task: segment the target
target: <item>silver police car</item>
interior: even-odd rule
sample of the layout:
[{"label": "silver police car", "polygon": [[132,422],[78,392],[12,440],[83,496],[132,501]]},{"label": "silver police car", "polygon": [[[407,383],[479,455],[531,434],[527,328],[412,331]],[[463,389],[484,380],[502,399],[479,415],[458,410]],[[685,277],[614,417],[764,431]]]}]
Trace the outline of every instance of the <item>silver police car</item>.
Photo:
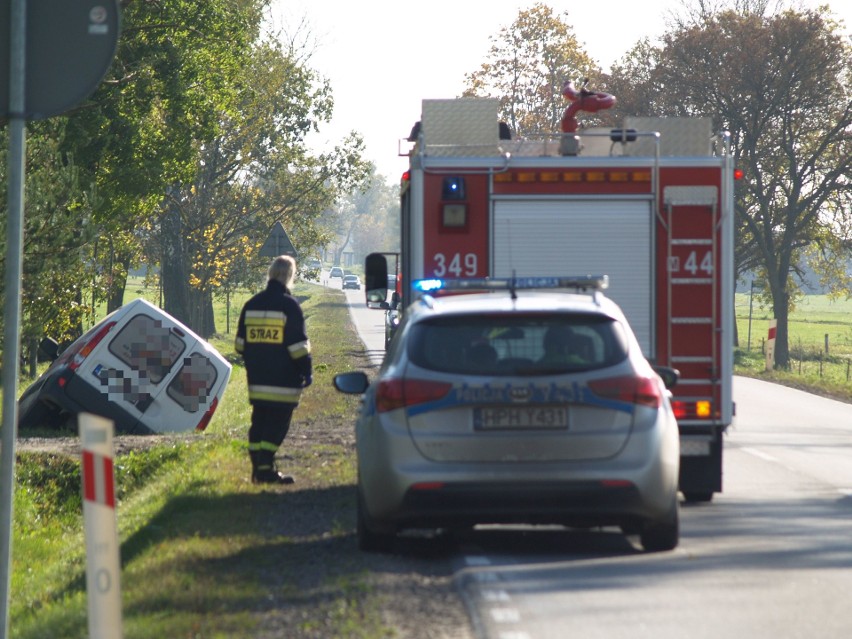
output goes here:
[{"label": "silver police car", "polygon": [[[679,437],[667,389],[677,381],[677,371],[650,366],[620,308],[602,293],[607,277],[421,281],[415,285],[429,293],[408,307],[376,379],[371,383],[362,371],[336,375],[336,389],[364,396],[356,427],[358,478],[357,536],[361,550],[390,551],[396,534],[407,529],[453,529],[485,524],[557,524],[573,527],[618,526],[626,534],[637,534],[645,551],[672,550],[679,542]],[[455,287],[467,291],[486,287],[486,292],[438,295]]]}]

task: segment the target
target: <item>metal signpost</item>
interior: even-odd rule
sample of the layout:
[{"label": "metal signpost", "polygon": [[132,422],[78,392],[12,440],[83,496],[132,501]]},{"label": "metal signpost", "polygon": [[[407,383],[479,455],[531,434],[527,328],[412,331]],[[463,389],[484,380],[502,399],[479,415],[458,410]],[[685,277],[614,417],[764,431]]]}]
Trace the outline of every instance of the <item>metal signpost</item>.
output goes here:
[{"label": "metal signpost", "polygon": [[18,362],[20,358],[21,293],[25,167],[26,121],[45,118],[60,114],[80,103],[99,85],[115,54],[119,28],[118,0],[0,0],[0,43],[8,41],[8,48],[0,45],[0,119],[8,119],[8,164],[7,226],[2,383],[2,448],[0,452],[0,562],[4,573],[0,579],[0,639],[8,637],[11,576],[11,542],[12,536],[15,450],[17,434],[17,416]]},{"label": "metal signpost", "polygon": [[89,639],[114,639],[122,636],[122,624],[120,582],[120,557],[115,506],[115,492],[113,462],[113,421],[92,414],[82,413],[78,417],[82,454],[81,467],[82,475],[83,509],[87,562],[86,572]]}]

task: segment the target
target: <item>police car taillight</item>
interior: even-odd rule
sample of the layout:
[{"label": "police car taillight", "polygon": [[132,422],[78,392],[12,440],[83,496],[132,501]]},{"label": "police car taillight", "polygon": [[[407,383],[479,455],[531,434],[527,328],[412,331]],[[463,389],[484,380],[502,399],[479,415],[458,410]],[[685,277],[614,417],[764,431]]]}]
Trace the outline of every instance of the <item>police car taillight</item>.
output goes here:
[{"label": "police car taillight", "polygon": [[70,370],[77,370],[86,358],[97,346],[116,324],[116,322],[108,322],[91,337],[74,355],[69,365]]},{"label": "police car taillight", "polygon": [[412,379],[386,379],[379,382],[376,394],[376,410],[380,413],[441,399],[453,388],[451,383]]},{"label": "police car taillight", "polygon": [[661,385],[658,379],[654,378],[638,376],[622,376],[613,378],[590,381],[587,385],[597,397],[657,408],[661,405],[662,397]]}]

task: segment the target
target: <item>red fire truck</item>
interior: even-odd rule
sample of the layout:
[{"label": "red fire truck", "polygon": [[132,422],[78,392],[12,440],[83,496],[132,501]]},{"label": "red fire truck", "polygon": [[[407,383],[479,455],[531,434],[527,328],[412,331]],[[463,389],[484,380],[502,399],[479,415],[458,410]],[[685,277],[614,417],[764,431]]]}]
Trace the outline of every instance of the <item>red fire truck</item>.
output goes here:
[{"label": "red fire truck", "polygon": [[[507,139],[499,123],[497,99],[463,98],[423,101],[421,118],[409,150],[410,166],[401,184],[401,295],[406,304],[413,299],[411,282],[423,278],[552,276],[600,273],[609,275],[608,295],[623,308],[650,362],[679,369],[681,376],[672,398],[681,433],[680,489],[687,501],[710,501],[722,488],[722,437],[733,416],[732,381],[734,332],[733,211],[734,163],[727,134],[714,135],[708,118],[627,118],[620,129],[593,129],[532,139]],[[376,303],[385,299],[386,290],[375,294]],[[387,285],[385,272],[373,281]]]}]

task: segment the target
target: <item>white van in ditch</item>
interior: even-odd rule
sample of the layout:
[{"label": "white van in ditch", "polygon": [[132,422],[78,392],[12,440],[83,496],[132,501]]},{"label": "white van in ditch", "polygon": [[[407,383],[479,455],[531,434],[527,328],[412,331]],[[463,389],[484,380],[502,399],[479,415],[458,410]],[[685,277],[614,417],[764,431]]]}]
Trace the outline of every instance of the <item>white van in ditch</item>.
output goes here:
[{"label": "white van in ditch", "polygon": [[19,428],[77,426],[72,422],[80,412],[89,412],[113,420],[116,433],[131,434],[171,433],[205,429],[213,415],[229,381],[232,366],[213,347],[177,320],[149,302],[140,298],[128,303],[108,316],[66,348],[58,357],[54,341],[53,363],[19,398]]}]

